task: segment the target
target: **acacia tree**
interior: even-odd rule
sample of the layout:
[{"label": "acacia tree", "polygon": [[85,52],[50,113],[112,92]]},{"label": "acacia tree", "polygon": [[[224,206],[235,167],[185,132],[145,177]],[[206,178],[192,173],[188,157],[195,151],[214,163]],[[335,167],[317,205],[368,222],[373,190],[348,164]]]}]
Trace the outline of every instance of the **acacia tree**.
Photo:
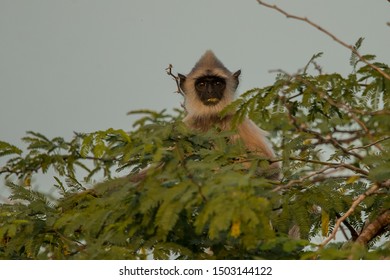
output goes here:
[{"label": "acacia tree", "polygon": [[[7,142],[0,142],[0,156],[7,156],[7,162],[0,170],[6,179],[5,186],[11,190],[10,200],[0,204],[0,259],[143,259],[152,257],[156,259],[176,258],[181,259],[341,259],[354,258],[375,259],[388,258],[390,253],[390,197],[390,69],[386,64],[376,62],[373,55],[362,55],[358,52],[362,39],[351,48],[351,73],[346,76],[323,73],[316,60],[321,55],[315,55],[299,73],[290,74],[280,70],[273,85],[247,91],[222,113],[235,112],[233,122],[237,124],[247,115],[269,132],[283,170],[281,179],[272,181],[257,174],[258,168],[267,168],[271,161],[245,152],[240,143],[230,143],[226,140],[235,130],[222,132],[216,128],[204,133],[192,133],[182,123],[183,109],[170,114],[164,112],[140,111],[132,113],[143,114],[135,123],[133,131],[127,132],[120,129],[111,129],[89,133],[78,133],[68,141],[60,137],[50,139],[39,133],[29,131],[23,139],[28,145],[26,152]],[[50,169],[57,173],[52,182],[58,191],[58,198],[54,199],[31,189],[31,177]],[[299,238],[290,238],[291,228],[299,229]],[[90,183],[103,174],[104,179],[100,184]],[[144,176],[139,176],[139,171],[148,167]],[[119,171],[130,174],[119,178]],[[170,67],[169,74],[175,78]]]}]

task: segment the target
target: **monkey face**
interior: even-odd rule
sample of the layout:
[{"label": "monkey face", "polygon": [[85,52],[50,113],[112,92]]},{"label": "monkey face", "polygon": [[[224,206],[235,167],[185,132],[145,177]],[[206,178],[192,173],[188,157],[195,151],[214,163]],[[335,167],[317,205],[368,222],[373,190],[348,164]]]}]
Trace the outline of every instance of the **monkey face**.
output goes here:
[{"label": "monkey face", "polygon": [[182,74],[178,73],[178,81],[181,92],[184,94],[185,100],[185,107],[188,118],[203,116],[209,116],[218,114],[228,105],[233,101],[235,92],[239,83],[240,69],[232,74],[216,57],[212,51],[206,51],[187,76]]},{"label": "monkey face", "polygon": [[198,96],[201,101],[204,105],[211,106],[216,105],[223,98],[226,87],[226,82],[223,78],[216,76],[204,76],[199,78],[195,82],[195,89]]}]

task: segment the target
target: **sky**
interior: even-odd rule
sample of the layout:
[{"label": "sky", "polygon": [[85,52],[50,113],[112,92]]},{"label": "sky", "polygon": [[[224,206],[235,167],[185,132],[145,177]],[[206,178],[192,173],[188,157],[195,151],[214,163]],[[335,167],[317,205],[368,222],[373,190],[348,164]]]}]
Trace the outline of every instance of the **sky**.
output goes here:
[{"label": "sky", "polygon": [[[127,0],[0,0],[0,140],[21,146],[21,138],[30,130],[42,133],[50,137],[60,136],[70,139],[74,132],[89,132],[111,128],[131,130],[133,119],[125,114],[130,110],[147,109],[157,110],[179,108],[183,98],[175,93],[176,84],[164,71],[169,64],[173,65],[173,72],[188,73],[199,58],[207,50],[211,48],[231,71],[242,70],[239,94],[254,87],[263,87],[271,84],[275,76],[270,70],[281,69],[290,72],[295,72],[304,66],[314,53],[325,52],[319,62],[327,73],[338,72],[347,75],[351,70],[349,64],[350,52],[322,33],[305,23],[287,18],[273,10],[260,6],[256,0]],[[347,43],[354,44],[360,36],[365,38],[361,52],[377,55],[378,60],[390,64],[390,28],[387,24],[390,20],[390,3],[386,0],[358,0],[350,1],[328,0],[298,0],[272,1],[267,3],[273,3],[294,14],[308,17]]]}]

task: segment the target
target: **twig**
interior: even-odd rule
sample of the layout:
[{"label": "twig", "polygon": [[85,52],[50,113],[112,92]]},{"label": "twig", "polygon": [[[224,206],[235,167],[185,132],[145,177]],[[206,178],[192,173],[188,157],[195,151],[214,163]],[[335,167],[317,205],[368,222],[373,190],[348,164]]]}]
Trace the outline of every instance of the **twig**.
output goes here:
[{"label": "twig", "polygon": [[[170,65],[165,69],[167,74],[172,77],[176,84],[177,88],[177,91],[176,89],[175,93],[179,93],[181,96],[185,97],[185,95],[183,91],[181,89],[180,84],[180,80],[179,76],[177,76],[172,73],[173,66],[172,64],[168,64]],[[187,110],[184,103],[181,103],[181,107],[183,108],[184,112],[187,112]]]},{"label": "twig", "polygon": [[348,236],[343,226],[340,226],[340,229],[343,235],[346,240],[349,240]]},{"label": "twig", "polygon": [[363,146],[350,148],[349,151],[357,149],[364,149],[368,148],[372,146],[377,146],[378,148],[377,144],[379,144],[379,143],[390,139],[390,136],[386,136],[388,137],[385,137],[374,142]]},{"label": "twig", "polygon": [[[348,229],[349,230],[353,241],[355,241],[358,237],[359,236],[355,229],[353,227],[348,221],[344,220],[343,223]],[[338,219],[342,217],[337,213],[336,212],[336,216]],[[348,240],[347,236],[346,239]],[[344,234],[345,236],[345,233]]]},{"label": "twig", "polygon": [[184,94],[180,87],[180,78],[172,73],[173,66],[172,64],[168,64],[170,65],[165,69],[167,74],[173,78],[173,80],[175,80],[177,88],[176,94],[177,93],[178,93],[182,95],[184,98]]},{"label": "twig", "polygon": [[305,162],[317,164],[327,166],[329,166],[333,168],[343,168],[348,169],[357,173],[361,174],[365,176],[368,176],[369,172],[350,164],[345,163],[341,163],[327,162],[316,160],[304,159],[296,157],[291,157],[288,159],[292,160]]},{"label": "twig", "polygon": [[[292,79],[294,78],[303,83],[309,88],[313,90],[316,94],[317,92],[321,98],[325,99],[328,103],[337,108],[344,110],[349,113],[351,118],[360,126],[372,141],[374,137],[369,130],[364,122],[360,120],[356,113],[362,113],[358,112],[346,104],[342,103],[340,104],[333,100],[331,96],[323,90],[319,89],[313,85],[308,81],[304,79],[298,74],[290,74],[283,70],[279,69],[280,70],[274,70],[282,73]],[[332,143],[335,148],[339,148],[346,154],[348,154],[358,158],[359,159],[363,159],[359,154],[351,152],[351,151],[343,147],[338,141],[338,140],[332,137],[328,141],[319,133],[314,133],[317,138],[321,140],[322,139],[326,141],[322,143],[326,143],[328,142]],[[293,117],[290,113],[290,119],[292,119],[294,125],[298,128],[294,121]],[[383,149],[378,145],[375,146],[380,150]],[[285,104],[286,108],[290,111],[290,108]],[[305,128],[300,128],[300,130],[307,129]],[[305,132],[312,133],[310,131]]]},{"label": "twig", "polygon": [[308,133],[314,136],[318,139],[320,143],[329,143],[333,145],[336,149],[339,149],[343,151],[343,153],[348,155],[353,156],[360,160],[362,160],[362,156],[356,153],[352,152],[346,148],[336,139],[332,136],[328,137],[324,137],[321,133],[314,131],[298,123],[297,119],[294,117],[291,111],[291,105],[286,103],[285,102],[285,106],[289,113],[288,116],[291,122],[296,128],[298,131],[302,131],[303,132]]},{"label": "twig", "polygon": [[371,63],[363,56],[362,56],[354,46],[348,44],[341,40],[333,34],[317,24],[310,20],[306,17],[302,17],[290,14],[284,10],[275,5],[272,5],[260,0],[256,1],[261,5],[275,10],[284,15],[288,18],[290,18],[305,22],[321,31],[323,33],[330,37],[339,44],[343,46],[348,49],[354,54],[363,62],[370,67],[378,72],[385,78],[389,80],[390,80],[390,75],[385,72],[381,69],[375,65]]},{"label": "twig", "polygon": [[359,204],[367,197],[371,195],[376,192],[379,188],[378,184],[375,184],[368,190],[364,193],[359,196],[352,204],[350,208],[348,210],[344,215],[337,219],[335,226],[332,232],[320,245],[320,247],[324,247],[326,245],[330,242],[330,240],[334,239],[338,230],[339,229],[341,224],[351,215]]},{"label": "twig", "polygon": [[318,178],[316,177],[312,179],[309,182],[309,179],[315,176],[317,176],[325,172],[330,169],[332,169],[335,167],[331,166],[326,166],[318,171],[311,173],[301,178],[296,180],[292,180],[288,182],[288,183],[284,185],[280,185],[272,190],[272,192],[277,192],[283,189],[286,189],[292,187],[292,186],[301,184],[306,183],[308,182],[313,183],[319,182],[324,179],[324,180],[328,178],[322,177]]}]

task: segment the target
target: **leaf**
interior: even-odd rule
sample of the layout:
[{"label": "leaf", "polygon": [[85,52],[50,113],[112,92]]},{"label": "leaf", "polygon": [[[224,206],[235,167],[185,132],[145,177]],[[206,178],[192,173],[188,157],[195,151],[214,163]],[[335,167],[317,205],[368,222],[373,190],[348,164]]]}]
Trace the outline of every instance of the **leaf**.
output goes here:
[{"label": "leaf", "polygon": [[23,181],[25,187],[31,187],[31,173],[27,173]]},{"label": "leaf", "polygon": [[3,141],[0,141],[0,157],[8,155],[15,154],[21,155],[22,154],[22,150],[15,146]]},{"label": "leaf", "polygon": [[[133,130],[129,132],[113,128],[89,133],[76,133],[69,142],[60,137],[49,139],[40,133],[30,132],[23,139],[28,145],[23,158],[21,149],[0,141],[0,155],[15,154],[0,171],[8,177],[5,185],[11,193],[0,205],[0,259],[96,259],[100,258],[125,259],[169,258],[186,259],[281,259],[371,258],[384,259],[389,256],[389,234],[384,230],[380,242],[375,238],[360,248],[351,248],[352,241],[337,240],[320,249],[309,242],[322,235],[327,235],[334,227],[333,213],[347,213],[357,198],[373,184],[380,182],[384,187],[364,199],[348,217],[348,223],[359,232],[385,209],[389,209],[390,201],[384,182],[390,179],[390,141],[381,141],[390,135],[389,109],[390,83],[367,64],[345,77],[337,73],[313,75],[300,71],[293,75],[281,72],[273,84],[245,91],[238,100],[225,107],[223,114],[235,113],[234,121],[238,122],[248,117],[270,132],[269,138],[275,149],[275,161],[281,162],[282,170],[281,179],[271,181],[263,177],[271,162],[253,153],[248,153],[241,141],[229,141],[238,131],[221,131],[217,128],[203,133],[191,131],[182,123],[183,111],[177,112],[173,115],[166,112],[140,111]],[[299,226],[301,240],[292,240],[287,233],[294,227]],[[53,180],[41,180],[42,174],[52,169],[56,174]],[[315,54],[306,66],[305,71],[311,65],[320,70],[315,60],[320,56]],[[33,190],[49,189],[53,184],[57,191],[43,194]],[[388,66],[379,62],[372,63],[388,73]],[[25,188],[30,184],[30,175],[35,177],[34,188]],[[364,58],[371,61],[375,56],[367,54]],[[354,57],[350,62],[357,63],[359,57]],[[355,49],[360,48],[361,42],[357,42]],[[103,181],[95,185],[95,180]]]},{"label": "leaf", "polygon": [[369,178],[376,182],[381,182],[390,179],[390,162],[386,162],[388,163],[383,163],[380,165],[376,167],[371,169],[369,173]]},{"label": "leaf", "polygon": [[102,139],[99,138],[95,140],[96,142],[96,143],[92,150],[95,157],[97,158],[101,158],[103,155],[106,149],[106,147]]},{"label": "leaf", "polygon": [[347,179],[346,184],[352,184],[359,180],[360,178],[361,177],[357,175],[355,176],[351,176]]},{"label": "leaf", "polygon": [[[357,56],[355,52],[352,52],[350,58],[350,65],[355,68],[358,62],[360,61],[358,56]],[[354,46],[353,47],[354,50],[358,51],[360,48],[364,40],[363,36],[362,38],[361,36],[356,42]]]},{"label": "leaf", "polygon": [[233,222],[231,227],[230,234],[232,237],[236,238],[241,235],[240,226],[241,224],[239,220]]},{"label": "leaf", "polygon": [[329,231],[329,227],[330,219],[329,215],[323,208],[321,211],[321,230],[322,236],[327,236]]},{"label": "leaf", "polygon": [[316,59],[321,57],[323,54],[323,52],[319,52],[319,53],[313,55],[309,61],[306,65],[303,70],[303,74],[306,74],[307,72],[308,67],[312,64],[314,64]]},{"label": "leaf", "polygon": [[92,148],[94,136],[92,133],[84,137],[83,141],[81,145],[80,154],[82,157],[86,157],[91,150]]}]

